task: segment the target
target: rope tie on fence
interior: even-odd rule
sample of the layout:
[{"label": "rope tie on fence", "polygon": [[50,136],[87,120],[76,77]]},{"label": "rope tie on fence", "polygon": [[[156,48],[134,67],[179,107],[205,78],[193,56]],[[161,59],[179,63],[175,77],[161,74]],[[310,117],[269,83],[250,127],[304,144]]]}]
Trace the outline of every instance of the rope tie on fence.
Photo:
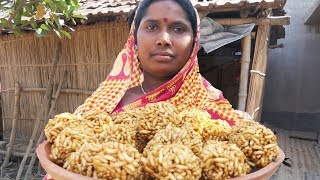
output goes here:
[{"label": "rope tie on fence", "polygon": [[252,117],[253,118],[256,112],[260,110],[262,107],[263,106],[260,106],[256,108],[252,114],[251,118]]},{"label": "rope tie on fence", "polygon": [[250,73],[256,73],[264,77],[266,76],[266,74],[261,72],[257,70],[250,70]]}]

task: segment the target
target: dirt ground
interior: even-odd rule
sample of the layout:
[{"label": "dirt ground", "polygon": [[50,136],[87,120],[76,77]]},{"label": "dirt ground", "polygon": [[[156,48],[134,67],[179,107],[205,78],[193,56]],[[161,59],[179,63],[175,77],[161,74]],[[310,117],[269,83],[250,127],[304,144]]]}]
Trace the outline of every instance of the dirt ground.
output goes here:
[{"label": "dirt ground", "polygon": [[[0,176],[0,180],[12,180],[16,179],[17,173],[19,169],[20,163],[22,161],[22,157],[13,157],[7,167],[5,168]],[[35,165],[33,168],[32,173],[33,171],[33,177],[29,180],[40,180],[44,177],[45,173],[41,167],[41,169],[38,173],[38,165],[36,162]],[[22,173],[22,175],[23,175],[21,179],[23,179],[25,173],[28,167],[28,161]],[[0,155],[0,163],[1,165],[4,159],[4,155]]]}]

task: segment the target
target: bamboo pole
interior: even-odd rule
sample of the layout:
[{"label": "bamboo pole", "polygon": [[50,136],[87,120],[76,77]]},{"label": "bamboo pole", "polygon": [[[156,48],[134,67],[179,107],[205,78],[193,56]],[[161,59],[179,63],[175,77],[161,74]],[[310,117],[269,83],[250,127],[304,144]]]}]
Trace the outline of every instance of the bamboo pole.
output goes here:
[{"label": "bamboo pole", "polygon": [[13,149],[15,141],[16,135],[17,122],[19,121],[21,111],[20,106],[21,91],[22,89],[20,84],[17,82],[15,83],[14,108],[14,117],[12,122],[12,126],[10,138],[7,149],[6,155],[1,167],[1,178],[4,167],[5,168],[9,162]]},{"label": "bamboo pole", "polygon": [[263,96],[263,92],[265,81],[265,76],[267,64],[268,56],[268,40],[270,32],[270,26],[268,25],[263,25],[258,27],[257,37],[256,42],[253,61],[250,80],[249,91],[247,102],[247,107],[246,112],[247,112],[252,116],[254,120],[259,121],[261,120],[257,117],[261,116],[259,115],[262,111]]},{"label": "bamboo pole", "polygon": [[[65,81],[66,75],[66,70],[63,76],[60,80],[58,87],[52,99],[52,101],[50,109],[45,119],[44,125],[45,123],[46,125],[49,119],[53,114],[53,112],[55,108],[57,100],[60,94],[63,83]],[[24,175],[24,180],[28,180],[31,179],[32,173],[32,168],[34,165],[36,158],[37,157],[35,153],[34,154],[32,157],[27,170],[26,173],[25,177]],[[44,137],[44,131],[42,131],[36,145],[37,147],[42,141],[43,143]]]},{"label": "bamboo pole", "polygon": [[290,16],[270,16],[272,17],[264,18],[228,18],[214,19],[215,21],[221,25],[228,25],[228,26],[245,24],[254,23],[257,25],[289,25],[290,23]]},{"label": "bamboo pole", "polygon": [[47,108],[46,106],[51,105],[52,91],[53,87],[54,75],[56,71],[57,67],[57,64],[60,58],[61,54],[62,46],[61,41],[62,40],[58,39],[55,46],[56,48],[55,52],[55,56],[52,63],[52,68],[50,73],[49,80],[45,97],[44,103],[41,104],[46,105],[45,107],[44,107],[40,110],[35,123],[35,126],[30,139],[25,155],[22,160],[16,177],[16,180],[19,180],[20,178],[29,154],[33,145],[33,143],[34,141],[39,128],[40,122],[41,119],[44,113],[46,112]]},{"label": "bamboo pole", "polygon": [[250,63],[251,45],[251,34],[248,34],[247,36],[242,39],[242,49],[241,68],[240,79],[239,92],[238,97],[239,95],[238,105],[238,109],[242,111],[245,111],[247,95],[248,85],[249,69]]},{"label": "bamboo pole", "polygon": [[[23,157],[25,154],[26,153],[22,152],[12,151],[11,156],[19,157]],[[0,150],[0,154],[4,155],[8,152],[6,151],[4,151]],[[30,153],[29,156],[30,157],[34,155],[34,153]]]},{"label": "bamboo pole", "polygon": [[[30,121],[28,120],[34,120],[37,118],[30,118],[21,117],[19,118],[20,122],[22,120]],[[13,119],[13,117],[2,117],[2,119]],[[6,139],[5,137],[4,139]],[[27,139],[26,141],[28,141]],[[8,139],[8,138],[7,137],[7,139]]]},{"label": "bamboo pole", "polygon": [[209,14],[209,11],[200,11],[198,12],[199,16],[200,21],[201,20]]},{"label": "bamboo pole", "polygon": [[[73,94],[71,93],[78,94],[84,94],[91,95],[94,91],[78,89],[61,89],[61,93],[68,93]],[[23,88],[22,91],[25,92],[33,92],[44,93],[46,92],[46,88]],[[14,88],[9,88],[5,90],[0,91],[3,92],[10,92],[14,91]]]}]

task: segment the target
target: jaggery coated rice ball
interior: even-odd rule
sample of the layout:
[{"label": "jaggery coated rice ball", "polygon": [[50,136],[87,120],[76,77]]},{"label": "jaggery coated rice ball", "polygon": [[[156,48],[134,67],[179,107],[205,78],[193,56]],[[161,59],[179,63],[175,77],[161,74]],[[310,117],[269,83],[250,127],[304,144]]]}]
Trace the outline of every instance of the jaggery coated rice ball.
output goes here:
[{"label": "jaggery coated rice ball", "polygon": [[132,109],[130,110],[124,110],[124,111],[117,114],[113,117],[113,122],[116,124],[136,124],[138,121],[138,115],[136,111],[137,111],[136,109]]},{"label": "jaggery coated rice ball", "polygon": [[112,118],[106,111],[93,109],[94,110],[89,110],[83,113],[82,116],[86,121],[86,124],[95,132],[93,133],[99,134],[103,132],[106,128],[108,124],[113,124]]},{"label": "jaggery coated rice ball", "polygon": [[178,119],[179,117],[180,121],[184,123],[184,126],[188,126],[193,128],[194,130],[200,134],[202,134],[203,129],[206,121],[211,120],[211,117],[209,113],[204,110],[196,108],[197,107],[189,107],[185,109],[178,114]]},{"label": "jaggery coated rice ball", "polygon": [[211,140],[207,141],[201,152],[200,158],[204,164],[203,169],[203,174],[202,179],[225,179],[245,175],[250,172],[251,169],[249,165],[246,157],[242,151],[234,144],[230,143],[226,141],[221,141]]},{"label": "jaggery coated rice ball", "polygon": [[179,144],[168,144],[170,145],[159,146],[158,148],[154,148],[149,152],[144,165],[144,170],[152,177],[158,179],[198,179],[201,177],[202,167],[202,163],[199,157],[195,156],[191,149],[186,146]]},{"label": "jaggery coated rice ball", "polygon": [[277,138],[273,132],[268,128],[252,120],[245,120],[240,122],[237,125],[232,127],[232,131],[229,136],[229,140],[233,143],[237,144],[237,145],[245,154],[248,158],[251,166],[255,166],[259,168],[267,166],[271,162],[278,156],[279,152],[279,148],[277,145]]},{"label": "jaggery coated rice ball", "polygon": [[83,144],[88,143],[95,142],[93,143],[98,143],[98,138],[92,130],[85,125],[81,125],[83,126],[72,128],[66,127],[58,136],[55,140],[51,148],[51,150],[50,159],[54,162],[59,165],[62,165],[72,152],[74,152],[81,148]]},{"label": "jaggery coated rice ball", "polygon": [[217,140],[224,141],[228,139],[229,134],[230,134],[232,129],[229,124],[225,121],[219,119],[215,120],[211,120],[211,119],[209,120],[205,120],[204,122],[203,129],[201,135],[203,139],[203,142],[210,140]]},{"label": "jaggery coated rice ball", "polygon": [[103,144],[102,145],[102,151],[93,157],[94,175],[92,175],[96,178],[107,179],[138,179],[143,175],[142,171],[143,165],[143,158],[136,148],[128,144],[123,144],[116,142],[108,142]]},{"label": "jaggery coated rice ball", "polygon": [[71,128],[76,127],[78,127],[84,124],[86,124],[85,123],[84,119],[80,116],[69,113],[60,113],[62,114],[55,115],[55,117],[54,118],[49,120],[45,127],[45,134],[49,142],[53,143],[54,141],[61,132],[62,131],[67,127]]},{"label": "jaggery coated rice ball", "polygon": [[124,144],[129,144],[133,146],[135,146],[136,142],[136,126],[132,124],[109,124],[102,133],[99,134],[99,138],[101,142],[106,142],[110,141],[117,142]]},{"label": "jaggery coated rice ball", "polygon": [[181,144],[186,146],[190,148],[194,153],[194,154],[199,155],[201,151],[203,145],[200,134],[194,131],[192,128],[188,127],[176,127],[170,124],[164,129],[159,131],[148,143],[144,150],[143,154],[146,156],[153,148],[159,146],[157,145],[177,144]]},{"label": "jaggery coated rice ball", "polygon": [[70,154],[70,155],[66,160],[63,166],[63,168],[75,173],[80,174],[91,177],[93,177],[94,170],[93,165],[93,157],[102,151],[102,145],[99,143],[84,143],[81,148],[74,152]]},{"label": "jaggery coated rice ball", "polygon": [[[140,108],[136,109],[137,118],[138,120],[137,133],[139,137],[137,137],[137,139],[141,139],[145,141],[146,142],[150,141],[157,132],[163,129],[169,124],[177,125],[181,125],[182,121],[178,119],[177,115],[177,111],[176,107],[172,104],[165,102],[160,102],[156,103],[150,104],[142,108]],[[139,143],[142,144],[146,144],[144,143]]]}]

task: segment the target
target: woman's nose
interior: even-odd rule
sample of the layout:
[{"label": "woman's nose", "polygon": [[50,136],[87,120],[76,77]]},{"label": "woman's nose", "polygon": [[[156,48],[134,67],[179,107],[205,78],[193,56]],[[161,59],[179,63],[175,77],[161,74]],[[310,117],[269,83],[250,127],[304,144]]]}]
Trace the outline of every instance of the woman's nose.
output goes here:
[{"label": "woman's nose", "polygon": [[160,46],[171,47],[172,45],[172,43],[170,39],[170,34],[167,32],[161,32],[158,37],[157,42],[156,40],[156,44]]}]

